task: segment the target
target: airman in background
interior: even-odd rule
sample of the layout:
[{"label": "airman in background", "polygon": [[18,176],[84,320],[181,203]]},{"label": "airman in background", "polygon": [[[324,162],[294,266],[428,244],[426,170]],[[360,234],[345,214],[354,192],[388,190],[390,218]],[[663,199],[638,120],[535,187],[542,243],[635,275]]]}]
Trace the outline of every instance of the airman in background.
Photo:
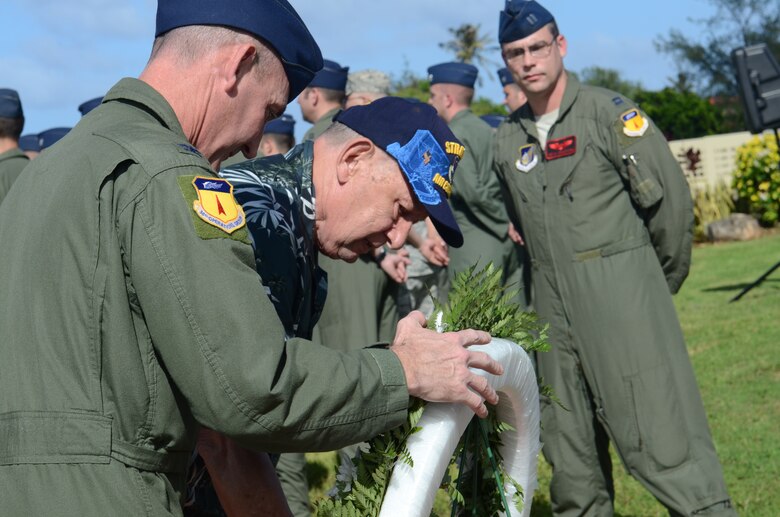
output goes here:
[{"label": "airman in background", "polygon": [[0,91],[0,203],[4,199],[11,187],[30,160],[19,147],[19,139],[24,126],[24,116],[21,101],[17,91],[3,87]]},{"label": "airman in background", "polygon": [[551,498],[554,516],[613,515],[614,488],[609,447],[611,442],[628,471],[675,516],[734,515],[672,299],[688,273],[691,255],[693,212],[690,192],[685,178],[660,131],[632,100],[609,90],[582,85],[563,68],[568,46],[551,13],[534,1],[509,0],[500,15],[499,36],[503,59],[529,100],[500,126],[496,135],[495,166],[508,194],[510,216],[525,240],[533,265],[534,308],[548,325],[552,351],[537,356],[539,374],[563,404],[542,399],[542,451],[552,467]]},{"label": "airman in background", "polygon": [[317,73],[307,88],[302,91],[297,100],[303,119],[313,125],[304,135],[303,140],[314,140],[328,128],[336,114],[343,108],[349,67],[343,67],[335,61],[325,59],[323,70]]},{"label": "airman in background", "polygon": [[26,135],[22,135],[19,139],[19,147],[30,160],[34,159],[40,152],[40,142],[38,134],[28,134]]}]

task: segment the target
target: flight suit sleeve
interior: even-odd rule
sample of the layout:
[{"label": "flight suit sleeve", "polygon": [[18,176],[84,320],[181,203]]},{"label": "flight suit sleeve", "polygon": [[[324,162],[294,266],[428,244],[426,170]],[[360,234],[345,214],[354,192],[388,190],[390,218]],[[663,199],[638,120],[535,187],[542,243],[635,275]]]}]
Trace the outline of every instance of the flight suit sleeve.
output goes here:
[{"label": "flight suit sleeve", "polygon": [[[670,291],[676,293],[687,276],[690,266],[693,236],[693,205],[689,187],[680,166],[672,154],[666,141],[662,134],[649,118],[640,111],[628,121],[624,120],[626,116],[632,116],[629,109],[612,122],[612,132],[615,149],[613,161],[620,167],[620,172],[627,180],[632,198],[642,213],[657,255],[665,275]],[[644,124],[633,121],[637,117],[642,117]]]},{"label": "flight suit sleeve", "polygon": [[284,340],[284,330],[254,268],[254,255],[244,227],[230,234],[197,218],[186,192],[192,177],[169,171],[154,176],[141,194],[122,213],[118,223],[128,274],[157,356],[199,423],[231,437],[246,447],[268,451],[306,451],[329,450],[369,438],[404,421],[409,399],[402,367],[393,351],[372,349],[341,353],[298,339]]},{"label": "flight suit sleeve", "polygon": [[455,175],[452,198],[455,204],[464,207],[487,229],[496,235],[499,239],[503,239],[507,234],[508,220],[498,179],[492,168],[493,156],[492,142],[486,145],[479,145],[479,142],[466,138],[461,138],[466,149],[463,157],[458,165]]}]

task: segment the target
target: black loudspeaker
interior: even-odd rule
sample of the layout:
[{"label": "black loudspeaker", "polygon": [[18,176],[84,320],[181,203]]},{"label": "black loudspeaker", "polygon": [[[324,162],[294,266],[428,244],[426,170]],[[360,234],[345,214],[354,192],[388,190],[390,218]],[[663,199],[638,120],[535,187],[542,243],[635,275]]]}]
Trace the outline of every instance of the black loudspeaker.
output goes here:
[{"label": "black loudspeaker", "polygon": [[731,56],[736,72],[736,76],[745,110],[748,127],[752,133],[760,133],[767,129],[780,129],[780,65],[765,43],[733,50]]}]

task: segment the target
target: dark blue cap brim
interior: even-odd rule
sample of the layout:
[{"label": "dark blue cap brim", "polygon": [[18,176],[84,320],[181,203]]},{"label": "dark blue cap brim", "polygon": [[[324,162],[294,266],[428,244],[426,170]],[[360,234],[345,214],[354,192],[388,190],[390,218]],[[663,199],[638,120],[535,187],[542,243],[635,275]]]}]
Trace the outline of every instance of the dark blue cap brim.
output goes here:
[{"label": "dark blue cap brim", "polygon": [[[394,97],[386,97],[364,106],[357,106],[341,112],[334,118],[334,122],[339,122],[368,138],[396,160],[417,200],[425,209],[441,237],[452,247],[460,247],[463,243],[463,236],[448,203],[448,195],[435,179],[445,180],[451,184],[453,173],[462,154],[463,146],[431,106]],[[461,149],[461,154],[449,153],[450,148]]]},{"label": "dark blue cap brim", "polygon": [[305,24],[291,5],[285,0],[233,0],[229,2],[215,2],[211,0],[159,0],[157,14],[155,35],[159,36],[175,28],[193,25],[212,25],[229,27],[245,31],[264,41],[276,51],[283,65],[289,84],[288,102],[292,101],[310,82],[323,65],[322,55],[318,46]]}]

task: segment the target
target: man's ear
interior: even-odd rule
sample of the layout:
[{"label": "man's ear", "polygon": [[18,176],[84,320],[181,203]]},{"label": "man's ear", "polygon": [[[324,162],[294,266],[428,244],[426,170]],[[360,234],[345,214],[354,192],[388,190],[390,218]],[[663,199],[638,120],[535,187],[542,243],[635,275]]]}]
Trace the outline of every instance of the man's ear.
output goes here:
[{"label": "man's ear", "polygon": [[254,45],[246,43],[225,47],[224,71],[225,77],[225,91],[230,92],[234,92],[237,85],[247,74],[251,72],[257,59],[257,50]]},{"label": "man's ear", "polygon": [[337,179],[340,184],[344,184],[357,175],[362,170],[368,167],[371,159],[376,151],[375,146],[372,141],[364,137],[357,137],[344,144],[338,156],[336,168],[337,168]]},{"label": "man's ear", "polygon": [[266,138],[262,138],[260,145],[260,150],[264,156],[270,156],[274,154],[277,154],[271,141]]}]

